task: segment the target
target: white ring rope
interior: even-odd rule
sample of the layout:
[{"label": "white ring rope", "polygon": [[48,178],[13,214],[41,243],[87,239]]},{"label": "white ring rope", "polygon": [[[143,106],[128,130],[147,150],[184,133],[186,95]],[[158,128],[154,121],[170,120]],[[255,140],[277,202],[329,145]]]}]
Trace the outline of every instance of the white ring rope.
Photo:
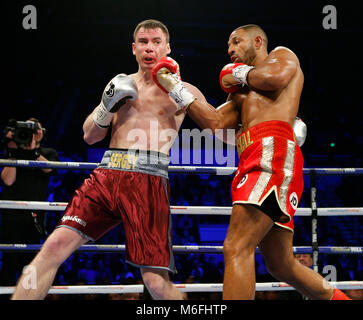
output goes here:
[{"label": "white ring rope", "polygon": [[[223,246],[213,246],[191,245],[173,245],[172,248],[174,252],[179,253],[203,253],[214,254],[223,253]],[[96,244],[90,245],[83,245],[77,249],[77,251],[98,252],[106,252],[121,253],[126,251],[126,246],[123,244],[114,244],[110,245]],[[327,246],[319,246],[318,249],[320,254],[350,254],[363,255],[363,247],[349,247]],[[39,244],[0,244],[0,251],[18,251],[22,252],[27,251],[39,251],[43,245]],[[306,246],[293,246],[293,254],[301,254],[312,253],[312,247]],[[256,248],[256,254],[260,253],[259,248]]]},{"label": "white ring rope", "polygon": [[[0,166],[23,167],[49,168],[62,169],[92,170],[98,167],[99,163],[79,162],[68,162],[46,161],[24,160],[18,160],[0,159]],[[175,166],[169,166],[169,173],[186,173],[190,174],[197,173],[202,173],[228,175],[233,174],[237,169],[237,167],[206,166]],[[302,173],[307,174],[314,172],[320,175],[334,175],[338,174],[343,175],[363,175],[363,168],[304,168]]]},{"label": "white ring rope", "polygon": [[[71,286],[66,285],[64,286],[52,286],[47,294],[99,294],[122,293],[144,293],[144,285],[83,285]],[[175,286],[183,292],[223,292],[223,284],[219,283],[213,283],[207,284],[198,283],[194,284],[175,284]],[[256,283],[256,291],[282,291],[295,290],[295,288],[283,282],[269,282],[267,283]],[[327,282],[332,286],[342,290],[355,289],[363,289],[363,281],[342,281],[340,282]],[[0,294],[12,294],[15,288],[13,287],[0,287]]]},{"label": "white ring rope", "polygon": [[[60,211],[64,211],[68,203],[64,202],[52,202],[28,201],[0,200],[0,208],[7,209],[39,210]],[[231,215],[232,207],[203,206],[171,206],[171,214],[209,215]],[[318,208],[318,216],[359,216],[363,215],[363,207],[342,207],[340,208]],[[298,208],[294,216],[311,216],[312,208]]]}]

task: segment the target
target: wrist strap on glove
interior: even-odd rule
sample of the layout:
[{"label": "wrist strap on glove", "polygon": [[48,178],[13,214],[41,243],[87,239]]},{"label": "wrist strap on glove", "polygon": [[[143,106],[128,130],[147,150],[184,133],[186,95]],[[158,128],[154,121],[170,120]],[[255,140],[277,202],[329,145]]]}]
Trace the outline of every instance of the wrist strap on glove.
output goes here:
[{"label": "wrist strap on glove", "polygon": [[248,86],[247,78],[248,74],[251,70],[255,68],[256,67],[245,65],[240,65],[233,69],[232,74],[235,80]]},{"label": "wrist strap on glove", "polygon": [[103,103],[101,102],[99,106],[97,107],[95,113],[94,111],[93,116],[92,118],[94,122],[98,127],[103,128],[109,128],[114,114],[108,111],[107,110]]},{"label": "wrist strap on glove", "polygon": [[[196,98],[193,94],[192,95],[180,80],[178,82],[173,89],[173,90],[168,93],[171,98],[177,103],[180,108],[186,110],[189,106]],[[173,77],[177,77],[178,79],[178,74],[173,74]]]}]

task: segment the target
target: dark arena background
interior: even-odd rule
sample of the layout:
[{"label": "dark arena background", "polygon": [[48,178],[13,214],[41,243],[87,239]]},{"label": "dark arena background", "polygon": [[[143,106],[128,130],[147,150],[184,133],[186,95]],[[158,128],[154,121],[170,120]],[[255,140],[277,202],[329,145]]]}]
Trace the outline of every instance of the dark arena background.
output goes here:
[{"label": "dark arena background", "polygon": [[[157,1],[82,1],[10,1],[3,5],[2,18],[6,23],[2,28],[2,84],[0,125],[2,135],[9,119],[24,121],[31,117],[38,118],[46,130],[44,146],[56,149],[61,162],[100,162],[103,151],[108,147],[109,135],[102,141],[90,146],[83,141],[82,123],[98,104],[105,85],[118,73],[130,74],[137,71],[137,64],[131,50],[133,30],[140,21],[151,18],[160,20],[166,24],[170,32],[171,56],[179,63],[182,79],[198,87],[211,105],[218,107],[228,98],[219,85],[219,73],[222,67],[230,61],[227,51],[228,36],[236,27],[251,23],[261,25],[269,39],[269,51],[278,46],[285,46],[294,51],[299,58],[305,77],[299,115],[308,126],[308,135],[302,150],[305,159],[304,168],[363,168],[362,71],[361,44],[363,33],[361,14],[357,2],[307,1],[238,1],[228,2],[212,0],[207,1],[173,0]],[[326,266],[334,266],[334,281],[363,281],[363,218],[359,207],[363,207],[362,173],[343,170],[334,174],[322,174],[318,171],[314,182],[308,170],[304,177],[305,186],[299,209],[312,208],[311,187],[316,187],[316,204],[318,208],[356,208],[331,216],[295,216],[294,247],[313,247],[317,253],[318,247],[342,247],[335,250],[320,251],[315,264],[321,274],[331,276]],[[99,251],[77,251],[63,263],[56,276],[54,285],[62,286],[85,285],[119,285],[142,284],[139,270],[125,263],[124,251],[105,252]],[[174,173],[170,172],[171,206],[194,206],[231,207],[230,187],[233,175],[197,174]],[[230,215],[202,215],[172,214],[173,244],[179,246],[223,246]],[[178,274],[170,276],[173,282],[179,284],[223,283],[224,255],[220,252],[175,252]],[[58,169],[51,177],[48,190],[48,202],[68,202],[76,189],[89,174],[90,170]],[[282,291],[267,290],[256,292],[256,300],[296,300],[304,298],[294,290]],[[46,299],[86,299],[101,300],[130,298],[125,294],[51,294]],[[100,245],[125,244],[122,223],[95,243]],[[256,253],[256,283],[277,282],[266,270],[262,257]],[[23,24],[25,5],[34,5],[37,13],[37,29],[25,29]],[[222,300],[220,292],[189,292],[188,298],[194,300]],[[63,212],[47,210],[45,222],[47,233],[51,233]],[[336,9],[336,22],[323,20],[332,11],[323,11],[330,4]],[[199,128],[187,115],[181,129]],[[363,299],[362,290],[348,290],[357,299]],[[136,294],[136,299],[151,300],[149,293]],[[195,165],[218,166],[215,162]],[[8,294],[1,294],[0,299],[8,299]],[[317,242],[312,240],[316,230]],[[317,229],[312,228],[314,219]],[[1,159],[5,157],[2,147]]]}]

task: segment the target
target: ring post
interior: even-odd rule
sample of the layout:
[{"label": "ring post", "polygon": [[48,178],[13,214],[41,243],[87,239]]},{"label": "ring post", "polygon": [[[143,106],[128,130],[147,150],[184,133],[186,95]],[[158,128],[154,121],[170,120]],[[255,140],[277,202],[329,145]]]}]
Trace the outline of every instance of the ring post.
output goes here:
[{"label": "ring post", "polygon": [[314,271],[318,272],[318,257],[319,251],[317,235],[317,221],[318,213],[316,199],[316,172],[313,168],[310,173],[310,181],[311,185],[310,188],[311,202],[312,216],[312,251],[313,267]]}]

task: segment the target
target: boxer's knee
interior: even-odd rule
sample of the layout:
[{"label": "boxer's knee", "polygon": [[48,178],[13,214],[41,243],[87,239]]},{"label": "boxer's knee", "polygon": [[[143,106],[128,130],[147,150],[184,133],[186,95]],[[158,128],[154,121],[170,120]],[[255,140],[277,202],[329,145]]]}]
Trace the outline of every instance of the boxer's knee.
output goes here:
[{"label": "boxer's knee", "polygon": [[223,244],[223,250],[224,256],[226,260],[237,259],[245,259],[250,256],[255,254],[256,244],[250,241],[251,240],[247,237],[241,237],[237,239],[232,235],[234,234],[229,233],[226,237]]},{"label": "boxer's knee", "polygon": [[249,257],[255,253],[256,248],[266,234],[271,228],[273,224],[272,220],[264,214],[257,208],[251,205],[234,205],[230,222],[224,244],[224,251],[225,257]]},{"label": "boxer's knee", "polygon": [[64,228],[59,228],[54,231],[47,239],[41,249],[38,256],[48,263],[51,264],[59,265],[65,261],[77,248],[87,241],[84,239],[74,231]]},{"label": "boxer's knee", "polygon": [[40,252],[40,256],[45,260],[52,261],[56,262],[56,261],[60,260],[59,256],[61,255],[63,242],[61,238],[55,237],[50,237],[44,244]]}]

